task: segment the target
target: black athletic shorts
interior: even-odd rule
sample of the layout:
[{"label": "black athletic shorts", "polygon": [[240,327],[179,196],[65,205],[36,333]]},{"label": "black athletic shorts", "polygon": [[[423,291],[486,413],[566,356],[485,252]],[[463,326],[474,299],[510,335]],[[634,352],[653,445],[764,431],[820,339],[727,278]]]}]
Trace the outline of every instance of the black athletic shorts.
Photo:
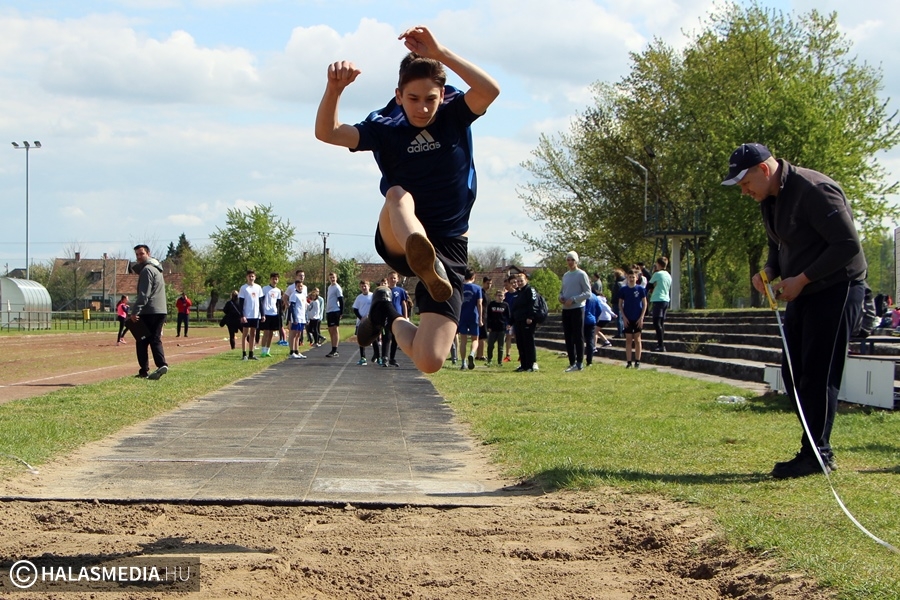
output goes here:
[{"label": "black athletic shorts", "polygon": [[[437,258],[443,263],[453,290],[453,294],[447,302],[439,303],[433,300],[422,283],[418,282],[415,291],[416,303],[420,314],[427,313],[433,313],[448,317],[455,323],[459,322],[462,300],[462,291],[468,260],[468,239],[464,235],[451,238],[428,238],[435,249]],[[394,256],[389,254],[380,232],[380,227],[376,227],[375,244],[376,251],[389,267],[402,276],[415,277],[404,256]]]},{"label": "black athletic shorts", "polygon": [[340,311],[335,311],[331,312],[326,312],[326,321],[327,327],[336,327],[340,325],[341,313]]},{"label": "black athletic shorts", "polygon": [[281,329],[282,324],[282,320],[280,315],[265,315],[265,321],[260,321],[259,328],[262,331],[277,331]]}]

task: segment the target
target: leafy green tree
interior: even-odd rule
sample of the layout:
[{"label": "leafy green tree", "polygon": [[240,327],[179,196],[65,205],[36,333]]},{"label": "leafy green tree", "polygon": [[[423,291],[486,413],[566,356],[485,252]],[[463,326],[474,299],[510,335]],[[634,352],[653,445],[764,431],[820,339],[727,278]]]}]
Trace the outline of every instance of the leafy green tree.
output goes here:
[{"label": "leafy green tree", "polygon": [[552,271],[545,268],[535,270],[529,274],[529,279],[530,283],[545,299],[551,312],[559,310],[561,306],[558,299],[561,288],[561,279]]},{"label": "leafy green tree", "polygon": [[256,270],[259,281],[267,282],[270,272],[286,273],[291,265],[291,249],[295,231],[289,221],[283,221],[275,215],[272,206],[255,206],[248,210],[229,209],[226,216],[226,225],[211,234],[213,249],[211,258],[213,265],[209,272],[208,280],[221,297],[244,284],[246,271],[250,269]]},{"label": "leafy green tree", "polygon": [[896,289],[894,244],[892,233],[884,230],[880,232],[874,232],[863,238],[862,245],[868,264],[868,283],[874,294],[885,293],[895,297]]},{"label": "leafy green tree", "polygon": [[[843,185],[863,232],[878,228],[885,219],[899,216],[884,197],[895,187],[884,182],[885,170],[873,159],[878,152],[892,148],[900,139],[897,117],[879,97],[881,72],[852,58],[850,45],[838,29],[836,14],[823,15],[815,11],[797,17],[753,4],[746,6],[730,3],[716,9],[680,51],[656,39],[641,54],[633,54],[631,72],[617,84],[597,83],[593,105],[576,118],[568,133],[542,138],[526,166],[536,179],[520,193],[532,217],[543,222],[543,237],[519,236],[544,254],[568,247],[612,264],[652,260],[652,243],[645,237],[649,232],[663,239],[677,232],[702,234],[684,238],[685,264],[695,272],[695,295],[703,306],[706,273],[714,274],[715,297],[728,304],[748,295],[758,304],[758,295],[749,285],[750,275],[760,269],[766,244],[757,204],[720,184],[731,150],[744,141],[764,142],[779,157],[826,173]],[[644,188],[644,174],[626,156],[646,167],[647,192]],[[743,282],[743,294],[733,286],[735,279]]]},{"label": "leafy green tree", "polygon": [[76,310],[83,307],[81,301],[87,293],[91,280],[91,275],[90,271],[82,268],[79,261],[72,258],[61,263],[53,272],[49,279],[47,288],[51,298],[54,310]]}]

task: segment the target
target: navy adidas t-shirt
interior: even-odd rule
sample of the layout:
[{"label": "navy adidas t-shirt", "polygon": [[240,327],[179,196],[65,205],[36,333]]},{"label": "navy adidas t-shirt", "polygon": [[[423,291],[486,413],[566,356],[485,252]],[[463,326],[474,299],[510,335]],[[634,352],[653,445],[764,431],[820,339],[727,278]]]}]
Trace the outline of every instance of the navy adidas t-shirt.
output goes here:
[{"label": "navy adidas t-shirt", "polygon": [[476,182],[470,125],[478,118],[469,108],[461,91],[451,86],[446,86],[444,100],[431,124],[423,129],[410,124],[401,106],[393,99],[382,109],[372,113],[362,122],[355,125],[360,134],[359,145],[351,151],[372,151],[382,174],[380,188],[383,196],[391,186],[399,185],[411,194],[415,201],[415,213],[430,237],[453,237],[465,234],[469,230],[468,220],[476,194]]}]

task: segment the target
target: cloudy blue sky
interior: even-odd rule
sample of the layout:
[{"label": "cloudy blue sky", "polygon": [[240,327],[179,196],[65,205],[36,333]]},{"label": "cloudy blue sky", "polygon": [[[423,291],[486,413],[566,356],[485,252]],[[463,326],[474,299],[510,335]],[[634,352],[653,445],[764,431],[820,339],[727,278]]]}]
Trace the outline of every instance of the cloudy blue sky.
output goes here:
[{"label": "cloudy blue sky", "polygon": [[[331,233],[328,244],[339,256],[375,259],[371,238],[381,201],[377,190],[378,174],[373,158],[316,142],[313,135],[314,113],[323,89],[327,63],[340,59],[354,60],[364,73],[344,95],[341,118],[351,124],[386,102],[393,92],[397,64],[406,50],[396,36],[410,25],[428,24],[441,42],[491,72],[504,91],[487,115],[474,125],[479,188],[470,234],[472,247],[498,246],[534,258],[512,232],[539,232],[539,227],[524,214],[516,189],[529,180],[520,164],[536,146],[539,134],[565,131],[570,117],[589,103],[588,85],[597,80],[616,81],[628,71],[628,52],[642,50],[653,36],[679,46],[714,4],[705,0],[553,0],[366,1],[354,0],[7,0],[0,8],[0,136],[8,149],[0,155],[0,272],[25,264],[25,152],[13,150],[10,141],[40,140],[44,148],[30,152],[30,257],[40,262],[78,248],[85,256],[132,256],[131,246],[146,241],[160,253],[183,232],[195,246],[205,245],[229,208],[268,204],[297,229],[299,242],[320,244],[319,230]],[[835,10],[859,57],[883,68],[885,91],[893,109],[900,107],[900,4],[871,0],[820,0],[818,9]],[[785,10],[808,11],[814,2],[782,0],[767,3]],[[880,157],[895,179],[900,179],[900,152]]]}]

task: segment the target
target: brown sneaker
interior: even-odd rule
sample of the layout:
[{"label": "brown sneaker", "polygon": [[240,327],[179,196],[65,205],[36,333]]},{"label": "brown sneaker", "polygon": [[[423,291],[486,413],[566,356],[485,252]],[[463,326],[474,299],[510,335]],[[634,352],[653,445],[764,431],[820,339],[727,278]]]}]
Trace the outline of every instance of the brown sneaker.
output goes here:
[{"label": "brown sneaker", "polygon": [[411,269],[422,282],[431,297],[437,302],[447,302],[452,295],[453,290],[448,278],[443,264],[437,259],[433,245],[423,234],[413,233],[408,238],[405,246],[407,262]]}]

